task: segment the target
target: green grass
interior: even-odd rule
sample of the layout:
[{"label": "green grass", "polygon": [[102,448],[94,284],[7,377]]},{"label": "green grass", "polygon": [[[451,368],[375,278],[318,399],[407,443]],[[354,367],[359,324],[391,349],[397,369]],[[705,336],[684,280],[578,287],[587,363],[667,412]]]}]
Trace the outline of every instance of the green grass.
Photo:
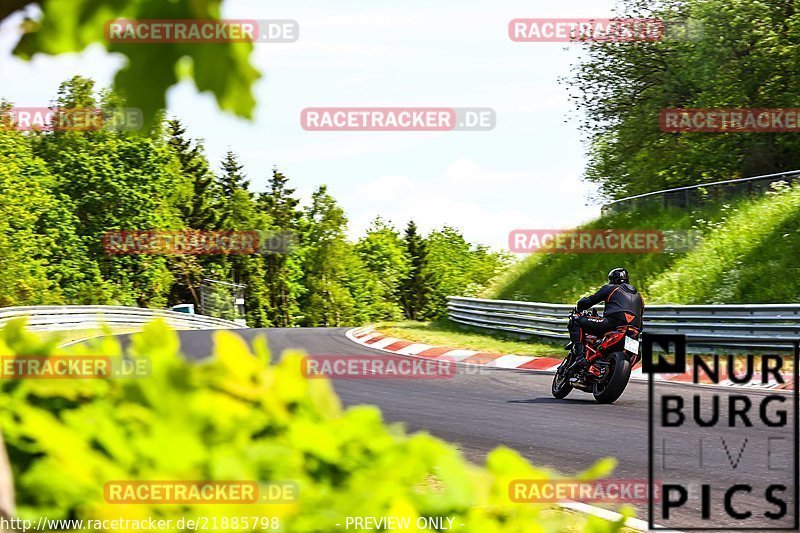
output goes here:
[{"label": "green grass", "polygon": [[[634,254],[612,253],[587,254],[583,253],[537,253],[529,256],[519,263],[488,292],[490,298],[570,303],[591,292],[604,283],[607,272],[613,268],[623,265],[630,271],[634,282],[645,294],[649,281],[655,281],[658,275],[667,270],[681,258],[682,253],[638,253]],[[698,219],[717,220],[721,215],[720,209],[711,207],[701,211],[689,212],[675,209],[637,213],[626,213],[601,217],[583,226],[584,229],[642,229],[649,230],[672,229],[693,229]]]},{"label": "green grass", "polygon": [[562,343],[549,343],[539,340],[515,340],[481,332],[463,329],[451,322],[444,320],[432,322],[391,322],[381,323],[376,326],[376,330],[386,335],[410,341],[435,345],[497,353],[536,356],[563,357],[565,351]]},{"label": "green grass", "polygon": [[485,294],[491,298],[566,303],[572,303],[604,283],[606,272],[617,266],[625,266],[631,273],[632,282],[639,288],[648,303],[702,304],[707,303],[788,303],[800,301],[800,270],[796,258],[800,256],[800,186],[778,194],[770,194],[756,198],[745,198],[727,205],[711,205],[693,211],[673,209],[603,216],[582,227],[589,229],[699,229],[705,237],[698,247],[686,253],[610,254],[590,254],[544,253],[534,254],[519,263]]},{"label": "green grass", "polygon": [[800,187],[779,195],[771,195],[742,206],[710,231],[702,246],[679,260],[669,270],[662,273],[650,285],[654,303],[725,303],[736,302],[759,303],[783,303],[800,301],[800,271],[797,260],[800,255]]}]

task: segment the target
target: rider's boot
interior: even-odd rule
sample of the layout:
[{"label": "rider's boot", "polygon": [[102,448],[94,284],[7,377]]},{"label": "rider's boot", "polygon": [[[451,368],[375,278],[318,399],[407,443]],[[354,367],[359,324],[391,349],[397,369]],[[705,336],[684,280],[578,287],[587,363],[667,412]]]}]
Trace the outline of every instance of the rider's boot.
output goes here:
[{"label": "rider's boot", "polygon": [[577,366],[584,369],[587,365],[586,356],[586,348],[584,344],[579,342],[574,344],[572,348],[573,358],[573,362],[577,362]]},{"label": "rider's boot", "polygon": [[571,368],[574,373],[570,379],[570,383],[579,383],[582,381],[581,376],[582,372],[588,365],[585,354],[586,350],[585,346],[580,342],[574,344],[572,348],[572,364]]}]

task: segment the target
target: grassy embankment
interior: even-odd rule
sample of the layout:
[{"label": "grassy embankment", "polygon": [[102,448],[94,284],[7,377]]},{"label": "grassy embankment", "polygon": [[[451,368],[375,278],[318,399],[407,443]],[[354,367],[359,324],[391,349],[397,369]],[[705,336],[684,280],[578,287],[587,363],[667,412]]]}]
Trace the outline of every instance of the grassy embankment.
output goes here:
[{"label": "grassy embankment", "polygon": [[[633,283],[641,289],[647,303],[702,304],[731,303],[800,303],[800,187],[795,187],[778,194],[770,194],[757,198],[745,198],[723,205],[710,205],[693,211],[673,209],[611,215],[599,218],[583,226],[590,229],[699,230],[703,236],[701,242],[688,252],[633,254],[534,254],[517,264],[483,296],[490,298],[565,303],[571,303],[594,290],[604,282],[606,271],[623,264],[631,273]],[[427,323],[412,322],[381,324],[378,329],[383,333],[414,341],[494,352],[533,355],[562,356],[561,345],[537,341],[509,340],[482,332],[466,331],[446,321]]]}]

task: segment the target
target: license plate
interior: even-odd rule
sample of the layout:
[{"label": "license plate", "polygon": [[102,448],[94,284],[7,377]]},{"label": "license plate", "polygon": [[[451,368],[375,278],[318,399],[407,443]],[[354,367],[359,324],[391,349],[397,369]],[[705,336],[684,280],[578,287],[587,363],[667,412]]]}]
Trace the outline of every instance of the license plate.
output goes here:
[{"label": "license plate", "polygon": [[636,339],[625,336],[624,347],[625,350],[638,355],[640,342]]}]

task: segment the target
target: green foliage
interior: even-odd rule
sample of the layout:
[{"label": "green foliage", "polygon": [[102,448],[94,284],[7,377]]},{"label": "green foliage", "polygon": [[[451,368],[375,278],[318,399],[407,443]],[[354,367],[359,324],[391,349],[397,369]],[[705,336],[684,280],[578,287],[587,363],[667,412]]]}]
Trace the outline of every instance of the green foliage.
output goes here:
[{"label": "green foliage", "polygon": [[[99,283],[93,294],[85,299],[101,303],[119,303],[124,305],[165,306],[173,279],[165,258],[153,256],[106,256],[103,249],[103,234],[111,230],[148,229],[179,229],[182,225],[180,211],[176,206],[184,203],[191,193],[192,186],[181,173],[179,165],[168,144],[158,136],[134,136],[109,130],[72,132],[64,131],[31,134],[27,137],[38,157],[42,159],[55,179],[52,193],[58,196],[63,209],[73,213],[77,221],[75,229],[88,250],[90,259],[106,281],[114,279],[115,283]],[[93,107],[97,105],[92,81],[77,76],[61,85],[56,105],[64,107]]]},{"label": "green foliage", "polygon": [[20,302],[36,301],[43,294],[47,294],[54,289],[52,280],[48,278],[47,265],[48,254],[44,253],[40,242],[47,237],[35,229],[50,207],[57,203],[51,191],[53,179],[42,162],[34,157],[29,147],[21,135],[0,135],[0,155],[5,163],[0,166],[0,195],[6,200],[0,204],[0,283],[4,287],[0,299],[0,306],[13,305]]},{"label": "green foliage", "polygon": [[416,224],[411,219],[406,228],[404,242],[409,263],[408,274],[401,280],[400,291],[400,298],[405,317],[411,320],[422,319],[424,310],[428,304],[432,293],[435,289],[432,285],[428,265],[426,244],[422,236],[418,233]]},{"label": "green foliage", "polygon": [[[228,151],[222,162],[222,174],[218,176],[214,190],[218,195],[214,204],[216,208],[216,227],[221,230],[266,232],[271,226],[271,217],[259,209],[254,200],[254,195],[249,189],[250,182],[246,177],[235,153]],[[256,327],[265,327],[271,325],[268,313],[269,306],[268,291],[269,281],[266,277],[264,259],[259,255],[250,256],[242,255],[221,255],[208,257],[204,261],[206,271],[213,273],[212,278],[225,279],[246,286],[245,310],[248,323]],[[233,313],[233,303],[228,293],[227,307]]]},{"label": "green foliage", "polygon": [[212,92],[220,109],[251,119],[255,103],[252,87],[261,75],[250,63],[249,57],[253,48],[253,43],[163,43],[151,44],[110,42],[104,33],[107,23],[119,18],[135,20],[184,19],[219,20],[222,1],[218,0],[133,0],[122,2],[115,0],[52,0],[16,1],[0,10],[0,18],[4,18],[25,5],[34,3],[40,6],[43,15],[37,20],[27,20],[23,25],[24,32],[14,51],[17,56],[28,59],[38,53],[59,54],[80,51],[95,43],[103,44],[109,51],[126,56],[126,64],[117,73],[114,84],[115,91],[124,96],[129,106],[142,109],[148,124],[157,123],[157,112],[166,107],[166,91],[183,78],[192,78],[199,92]]},{"label": "green foliage", "polygon": [[[606,281],[606,272],[622,264],[630,271],[632,281],[643,293],[648,302],[649,285],[654,277],[671,266],[681,255],[677,253],[633,253],[629,254],[607,253],[588,254],[582,253],[534,253],[512,267],[487,293],[488,297],[503,299],[513,299],[565,303],[570,303],[595,290]],[[580,227],[590,230],[616,229],[692,229],[696,217],[712,219],[717,208],[709,207],[702,215],[675,209],[625,213],[601,217]]]},{"label": "green foliage", "polygon": [[[268,306],[267,311],[271,323],[280,327],[293,325],[300,314],[298,300],[305,291],[300,282],[302,273],[299,256],[303,253],[301,249],[295,249],[292,255],[285,253],[270,253],[265,256],[265,273],[268,285],[267,292]],[[272,218],[274,230],[285,235],[294,236],[298,234],[301,214],[297,207],[299,200],[294,196],[295,190],[288,187],[288,178],[274,168],[266,191],[258,197],[258,208]]]},{"label": "green foliage", "polygon": [[[0,381],[0,426],[13,467],[20,518],[128,519],[257,516],[280,517],[281,531],[328,533],[348,516],[453,517],[464,532],[551,532],[564,530],[566,517],[563,513],[543,513],[545,506],[510,502],[507,487],[513,479],[550,479],[555,473],[531,465],[512,450],[500,447],[489,454],[483,468],[466,462],[455,447],[425,433],[407,434],[398,426],[384,424],[378,408],[363,406],[343,410],[328,380],[304,378],[302,374],[302,353],[286,352],[278,363],[272,363],[265,338],[256,340],[251,348],[240,338],[229,332],[216,332],[212,358],[191,365],[180,356],[177,336],[162,324],[155,323],[133,338],[127,358],[149,362],[151,370],[146,377],[89,379]],[[291,481],[299,487],[297,500],[289,503],[185,505],[115,505],[104,502],[102,489],[107,482],[124,480],[241,480],[261,483]],[[124,355],[113,336],[95,340],[90,348],[63,350],[24,331],[22,322],[15,321],[0,331],[0,351],[19,355],[104,355],[118,361]],[[590,519],[584,531],[617,532],[623,525]],[[585,479],[608,474],[613,465],[606,459],[581,475]]]},{"label": "green foliage", "polygon": [[476,296],[500,274],[505,271],[512,261],[510,254],[494,252],[483,246],[475,246],[468,242],[458,230],[447,226],[440,230],[432,232],[425,240],[429,284],[433,289],[423,315],[429,318],[440,318],[446,316],[447,297],[453,295]]},{"label": "green foliage", "polygon": [[649,191],[716,180],[722,177],[750,176],[794,169],[800,152],[800,139],[793,133],[667,133],[660,130],[660,111],[670,108],[758,108],[795,107],[798,99],[797,76],[800,65],[800,15],[792,4],[779,0],[752,2],[745,0],[665,0],[655,3],[638,0],[626,0],[618,17],[650,17],[670,21],[687,21],[692,27],[686,38],[668,35],[657,43],[589,43],[587,56],[575,67],[568,86],[578,106],[589,118],[583,125],[591,143],[587,178],[598,183],[606,194],[616,198]]},{"label": "green foliage", "polygon": [[304,212],[303,223],[305,230],[303,237],[305,245],[302,256],[303,286],[307,291],[300,301],[301,311],[304,317],[301,324],[312,326],[334,326],[358,324],[386,316],[384,294],[377,276],[365,266],[353,245],[346,240],[346,228],[347,220],[343,211],[329,194],[325,186],[321,186],[312,194],[312,203]]},{"label": "green foliage", "polygon": [[385,308],[377,315],[383,318],[394,320],[399,319],[403,313],[400,302],[400,283],[408,274],[410,266],[403,242],[397,230],[388,222],[379,216],[374,219],[364,236],[356,244],[355,249],[366,269],[374,275]]},{"label": "green foliage", "polygon": [[[181,185],[188,189],[188,194],[176,205],[186,226],[193,229],[209,229],[216,228],[219,217],[219,194],[215,177],[209,168],[208,162],[203,152],[202,144],[192,141],[186,137],[186,130],[179,120],[171,120],[167,122],[168,134],[168,144],[178,163],[181,176]],[[201,302],[199,296],[200,288],[206,266],[196,256],[178,256],[170,261],[169,267],[176,278],[169,295],[169,302],[192,302],[197,310],[201,310]]]},{"label": "green foliage", "polygon": [[738,209],[732,210],[722,222],[710,225],[702,247],[680,259],[667,271],[663,272],[653,280],[650,287],[654,302],[695,303],[726,303],[731,302],[762,303],[800,302],[800,267],[796,264],[800,246],[800,186],[768,195],[760,200],[744,204]]},{"label": "green foliage", "polygon": [[168,144],[178,160],[180,167],[180,171],[185,181],[191,184],[192,192],[185,204],[180,206],[182,217],[189,228],[199,229],[216,227],[218,214],[215,210],[215,200],[219,195],[216,186],[215,177],[209,168],[208,162],[203,152],[203,145],[196,141],[194,143],[186,137],[186,130],[179,120],[171,120],[167,123],[169,134]]},{"label": "green foliage", "polygon": [[605,274],[612,268],[623,264],[629,269],[633,282],[642,292],[647,303],[705,304],[709,303],[783,303],[800,301],[800,285],[796,260],[800,246],[797,236],[800,229],[800,187],[776,191],[758,199],[743,199],[728,205],[705,207],[694,212],[675,209],[627,213],[602,217],[584,227],[598,229],[614,228],[629,229],[693,229],[702,232],[703,238],[697,247],[686,253],[622,254],[533,254],[516,265],[488,292],[488,297],[570,303],[594,290],[605,281]]},{"label": "green foliage", "polygon": [[349,267],[344,262],[349,256],[348,244],[345,239],[346,219],[343,211],[328,193],[325,186],[321,186],[312,194],[312,202],[304,212],[304,220],[306,227],[304,234],[304,241],[306,248],[303,258],[303,286],[309,290],[300,302],[306,325],[334,326],[351,324],[356,310],[356,302],[343,280]]},{"label": "green foliage", "polygon": [[13,131],[0,131],[0,243],[0,279],[3,289],[0,293],[0,306],[62,303],[76,299],[92,303],[97,300],[97,287],[101,283],[99,267],[87,258],[87,246],[77,233],[78,221],[69,204],[58,191],[57,180],[44,161],[35,154],[28,137]]},{"label": "green foliage", "polygon": [[[160,307],[189,302],[198,310],[234,319],[236,312],[227,288],[218,294],[226,301],[203,310],[199,296],[203,278],[245,285],[245,316],[250,327],[348,325],[401,318],[401,288],[414,264],[396,230],[387,222],[377,221],[362,240],[354,244],[347,239],[347,217],[323,185],[314,194],[311,205],[302,211],[287,177],[274,168],[267,191],[255,195],[237,154],[229,150],[216,173],[205,156],[202,142],[191,139],[180,121],[169,119],[142,136],[114,130],[33,132],[22,133],[9,128],[0,130],[0,213],[0,249],[4,266],[0,274],[5,289],[0,296],[0,305],[53,304],[113,304]],[[276,251],[265,248],[263,241],[260,253],[247,255],[109,255],[104,248],[104,234],[114,230],[255,231],[264,239],[277,234],[292,244]],[[497,266],[494,255],[468,244],[454,229],[431,235],[438,254],[435,275],[417,268],[416,283],[425,294],[431,291],[422,285],[431,279],[440,284],[435,307],[426,309],[422,300],[417,303],[417,316],[441,314],[444,291],[467,295],[486,283]],[[104,90],[97,94],[92,80],[77,76],[60,85],[56,106],[113,109],[123,102],[119,95]],[[422,236],[416,236],[414,246],[424,246]]]}]

